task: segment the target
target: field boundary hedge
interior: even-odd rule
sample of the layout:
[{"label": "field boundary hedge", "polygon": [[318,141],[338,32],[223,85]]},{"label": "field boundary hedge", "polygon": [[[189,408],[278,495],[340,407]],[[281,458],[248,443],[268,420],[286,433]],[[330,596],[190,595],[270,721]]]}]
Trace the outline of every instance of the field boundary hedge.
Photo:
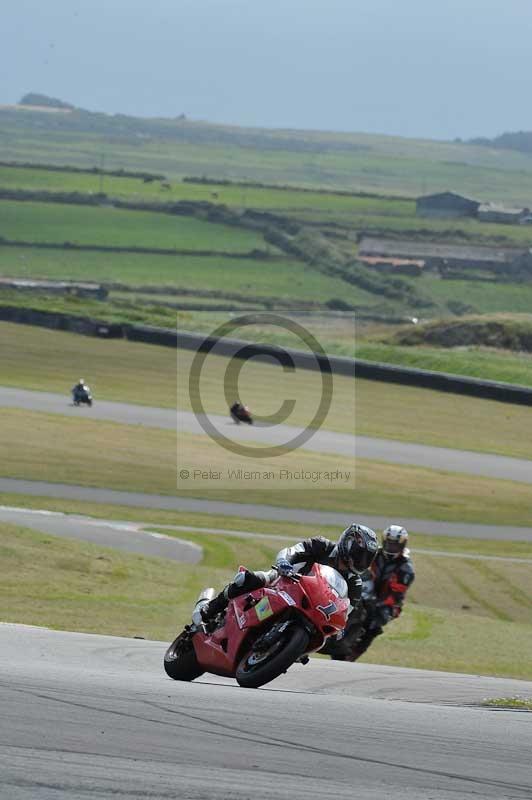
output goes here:
[{"label": "field boundary hedge", "polygon": [[186,176],[182,178],[182,183],[198,184],[198,185],[245,188],[253,188],[291,192],[309,193],[328,196],[336,196],[369,199],[374,199],[406,201],[413,202],[416,200],[416,196],[381,194],[368,192],[305,187],[301,186],[285,184],[273,184],[256,181],[241,181],[229,179],[223,179],[211,178],[207,176]]},{"label": "field boundary hedge", "polygon": [[100,175],[114,177],[140,179],[148,181],[167,181],[166,176],[162,174],[143,171],[136,171],[121,169],[104,169],[98,166],[88,167],[79,167],[68,165],[56,165],[43,163],[33,162],[10,161],[0,160],[0,167],[69,173],[81,174]]},{"label": "field boundary hedge", "polygon": [[235,259],[243,259],[267,261],[279,261],[283,258],[258,249],[242,252],[162,248],[153,248],[137,246],[78,244],[67,241],[63,242],[39,242],[23,240],[14,240],[6,239],[0,236],[0,246],[16,248],[63,250],[85,252],[124,253],[158,255],[209,257]]}]

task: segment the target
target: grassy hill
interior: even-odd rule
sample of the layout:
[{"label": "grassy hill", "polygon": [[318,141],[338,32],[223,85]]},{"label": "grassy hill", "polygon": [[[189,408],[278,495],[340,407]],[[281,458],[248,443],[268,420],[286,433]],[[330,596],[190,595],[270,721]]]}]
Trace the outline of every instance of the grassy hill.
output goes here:
[{"label": "grassy hill", "polygon": [[36,161],[90,167],[105,161],[105,167],[150,170],[174,178],[189,175],[208,175],[220,178],[251,179],[271,183],[290,183],[306,186],[374,191],[413,195],[450,188],[477,196],[482,200],[496,199],[528,205],[532,196],[532,159],[528,154],[481,145],[408,139],[378,135],[286,130],[250,129],[177,119],[142,119],[118,114],[111,115],[74,109],[55,114],[43,113],[30,106],[0,109],[0,134],[4,160]]}]

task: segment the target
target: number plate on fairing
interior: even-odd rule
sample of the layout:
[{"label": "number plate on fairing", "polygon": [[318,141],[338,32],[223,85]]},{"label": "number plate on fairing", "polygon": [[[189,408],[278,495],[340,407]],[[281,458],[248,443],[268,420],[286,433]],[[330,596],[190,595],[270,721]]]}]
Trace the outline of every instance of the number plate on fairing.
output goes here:
[{"label": "number plate on fairing", "polygon": [[289,594],[282,590],[279,590],[278,593],[290,606],[292,606],[296,605],[296,602]]}]

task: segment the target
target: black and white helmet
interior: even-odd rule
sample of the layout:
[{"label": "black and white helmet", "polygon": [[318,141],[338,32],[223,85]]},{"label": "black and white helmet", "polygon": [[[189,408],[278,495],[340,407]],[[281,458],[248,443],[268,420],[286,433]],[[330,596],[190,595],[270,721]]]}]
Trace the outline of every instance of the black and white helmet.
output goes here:
[{"label": "black and white helmet", "polygon": [[403,554],[408,542],[408,533],[406,529],[399,525],[390,525],[383,531],[382,544],[382,548],[384,555],[388,558],[393,559],[398,557]]},{"label": "black and white helmet", "polygon": [[338,558],[343,561],[347,568],[353,572],[364,572],[371,564],[378,550],[378,542],[377,537],[373,530],[366,526],[353,523],[344,530],[339,539],[337,544],[338,554]]}]

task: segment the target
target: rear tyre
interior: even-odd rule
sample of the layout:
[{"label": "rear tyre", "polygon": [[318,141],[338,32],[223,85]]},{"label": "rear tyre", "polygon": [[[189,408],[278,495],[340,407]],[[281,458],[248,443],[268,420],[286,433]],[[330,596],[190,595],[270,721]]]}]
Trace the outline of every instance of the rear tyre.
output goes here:
[{"label": "rear tyre", "polygon": [[181,633],[168,648],[164,657],[164,668],[167,675],[174,680],[191,681],[205,673],[199,666],[190,636],[186,633]]},{"label": "rear tyre", "polygon": [[264,654],[250,650],[237,666],[235,677],[240,686],[248,688],[257,688],[273,680],[283,673],[302,655],[306,652],[309,644],[309,636],[305,629],[297,624],[287,628],[280,639]]}]

